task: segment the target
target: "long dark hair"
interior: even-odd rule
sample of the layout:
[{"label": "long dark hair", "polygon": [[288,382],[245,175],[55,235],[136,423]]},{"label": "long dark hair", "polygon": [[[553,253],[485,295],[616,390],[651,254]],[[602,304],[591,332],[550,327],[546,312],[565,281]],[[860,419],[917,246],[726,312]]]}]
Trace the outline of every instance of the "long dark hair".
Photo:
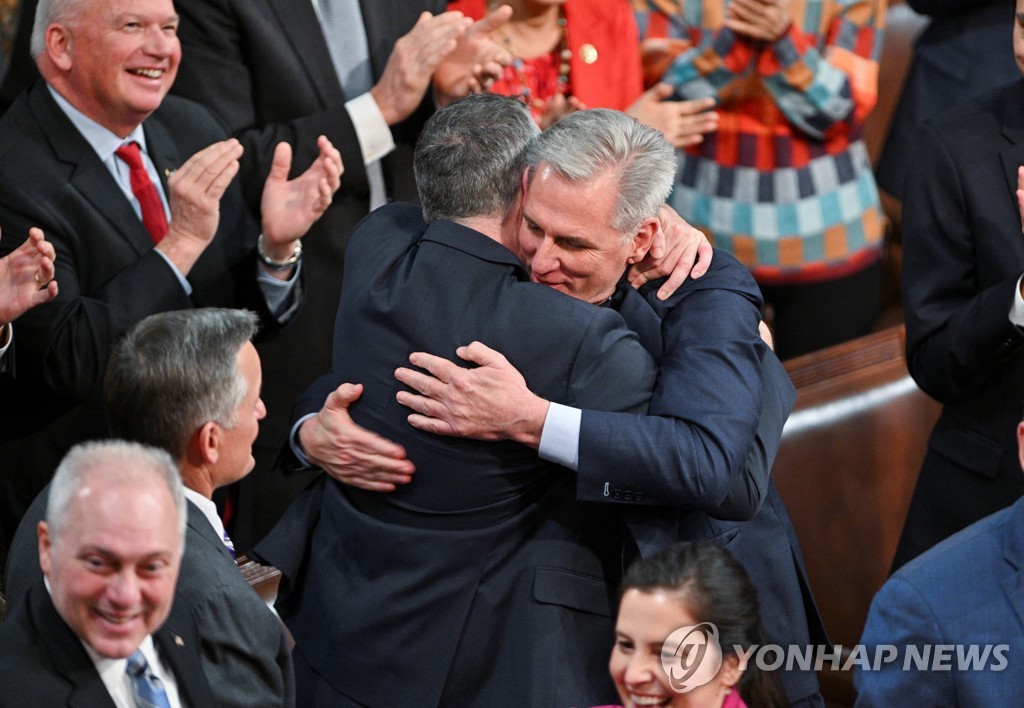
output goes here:
[{"label": "long dark hair", "polygon": [[[630,589],[645,592],[665,591],[678,597],[698,622],[711,622],[717,628],[723,657],[736,654],[734,647],[762,646],[766,644],[759,617],[759,604],[756,591],[743,567],[728,551],[710,542],[677,543],[646,559],[639,559],[628,568],[622,583],[620,596]],[[753,708],[781,708],[789,704],[777,675],[759,670],[754,661],[750,660],[739,682],[738,688],[744,701]]]}]

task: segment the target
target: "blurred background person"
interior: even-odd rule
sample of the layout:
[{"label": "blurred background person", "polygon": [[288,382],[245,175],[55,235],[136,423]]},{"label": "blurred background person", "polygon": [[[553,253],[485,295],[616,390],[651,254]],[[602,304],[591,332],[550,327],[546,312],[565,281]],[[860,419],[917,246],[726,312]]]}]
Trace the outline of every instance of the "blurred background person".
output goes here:
[{"label": "blurred background person", "polygon": [[[766,644],[759,619],[757,593],[743,568],[726,550],[711,542],[676,544],[631,565],[623,579],[616,629],[616,639],[609,663],[609,669],[624,706],[666,705],[678,708],[742,708],[748,705],[763,708],[788,705],[777,676],[759,669],[754,661],[741,662],[735,647],[745,650]],[[678,663],[685,658],[677,654],[666,658],[663,647],[667,639],[680,628],[696,626],[701,623],[711,623],[717,629],[718,653],[710,642],[699,666],[705,667],[720,659],[722,665],[713,676],[702,675],[699,667],[694,676],[709,679],[685,693],[674,687],[668,672],[674,668],[681,674]]]},{"label": "blurred background person", "polygon": [[[666,101],[673,91],[669,85],[657,85],[644,93],[639,41],[635,20],[628,0],[509,0],[506,4],[512,8],[511,18],[491,32],[493,40],[511,56],[511,62],[497,79],[485,86],[492,92],[521,98],[530,107],[535,119],[543,129],[570,112],[586,108],[610,108],[624,111],[663,133],[666,139],[677,148],[699,143],[705,134],[716,129],[718,116],[711,109],[715,102],[707,97],[692,101]],[[488,9],[488,0],[455,0],[448,3],[449,10],[458,10],[473,18],[483,18]]]},{"label": "blurred background person", "polygon": [[[1024,240],[1022,234],[1024,167],[1024,81],[1019,79],[976,100],[963,103],[925,121],[917,130],[913,154],[914,171],[906,180],[903,219],[904,260],[902,277],[908,370],[920,388],[944,406],[931,434],[893,562],[894,570],[948,536],[1016,501],[1024,491],[1024,481],[1017,463],[1017,442],[1013,433],[1020,416],[1021,395],[1024,390]],[[1005,16],[1018,67],[1024,66],[1024,0],[1017,0],[1016,11]]]},{"label": "blurred background person", "polygon": [[637,15],[644,44],[645,72],[671,85],[682,99],[715,98],[719,130],[681,153],[671,204],[678,212],[751,269],[765,297],[780,359],[794,356],[869,333],[880,312],[882,288],[881,249],[884,221],[863,135],[863,122],[875,103],[885,0],[828,3],[817,0],[797,4],[784,0],[708,0],[686,3],[676,0],[640,0]]},{"label": "blurred background person", "polygon": [[1010,0],[909,0],[908,5],[917,13],[929,16],[931,20],[914,43],[912,60],[877,164],[876,175],[879,187],[901,201],[904,196],[904,183],[911,170],[915,131],[924,120],[953,106],[976,99],[994,89],[1018,78],[1019,74],[1013,59],[1007,24],[1013,10]]}]

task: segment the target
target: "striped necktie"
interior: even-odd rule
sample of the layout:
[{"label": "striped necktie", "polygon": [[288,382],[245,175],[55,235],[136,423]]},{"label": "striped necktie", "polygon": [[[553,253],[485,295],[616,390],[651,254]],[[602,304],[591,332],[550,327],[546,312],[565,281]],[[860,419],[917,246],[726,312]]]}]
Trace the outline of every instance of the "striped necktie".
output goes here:
[{"label": "striped necktie", "polygon": [[127,672],[131,678],[133,694],[137,708],[171,708],[165,691],[159,679],[150,671],[148,663],[141,651],[137,649],[127,660]]}]

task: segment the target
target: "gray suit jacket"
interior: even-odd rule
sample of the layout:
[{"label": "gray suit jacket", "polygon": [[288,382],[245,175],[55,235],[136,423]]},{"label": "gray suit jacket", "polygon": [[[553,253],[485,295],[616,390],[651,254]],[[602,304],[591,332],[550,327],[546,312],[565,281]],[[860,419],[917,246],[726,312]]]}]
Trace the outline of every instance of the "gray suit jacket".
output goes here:
[{"label": "gray suit jacket", "polygon": [[175,602],[188,606],[199,629],[204,672],[210,683],[218,707],[294,706],[294,679],[290,651],[281,622],[245,580],[224,544],[200,510],[189,502],[186,548],[179,577]]}]

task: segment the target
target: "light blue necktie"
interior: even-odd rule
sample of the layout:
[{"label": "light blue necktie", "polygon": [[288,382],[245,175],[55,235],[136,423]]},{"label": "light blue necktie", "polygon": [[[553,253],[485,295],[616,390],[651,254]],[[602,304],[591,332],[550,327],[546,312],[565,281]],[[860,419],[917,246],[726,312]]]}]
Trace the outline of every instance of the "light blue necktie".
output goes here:
[{"label": "light blue necktie", "polygon": [[159,679],[150,670],[146,659],[140,650],[136,650],[127,660],[127,670],[132,682],[133,694],[137,708],[171,708],[165,691]]},{"label": "light blue necktie", "polygon": [[369,91],[374,86],[365,29],[358,0],[319,0],[325,37],[337,75],[347,97],[351,99]]},{"label": "light blue necktie", "polygon": [[[337,76],[348,101],[368,92],[374,85],[366,32],[362,17],[359,0],[318,0],[322,28]],[[387,197],[382,168],[379,160],[366,164],[367,176],[370,188],[370,210],[375,209],[386,202]]]}]

